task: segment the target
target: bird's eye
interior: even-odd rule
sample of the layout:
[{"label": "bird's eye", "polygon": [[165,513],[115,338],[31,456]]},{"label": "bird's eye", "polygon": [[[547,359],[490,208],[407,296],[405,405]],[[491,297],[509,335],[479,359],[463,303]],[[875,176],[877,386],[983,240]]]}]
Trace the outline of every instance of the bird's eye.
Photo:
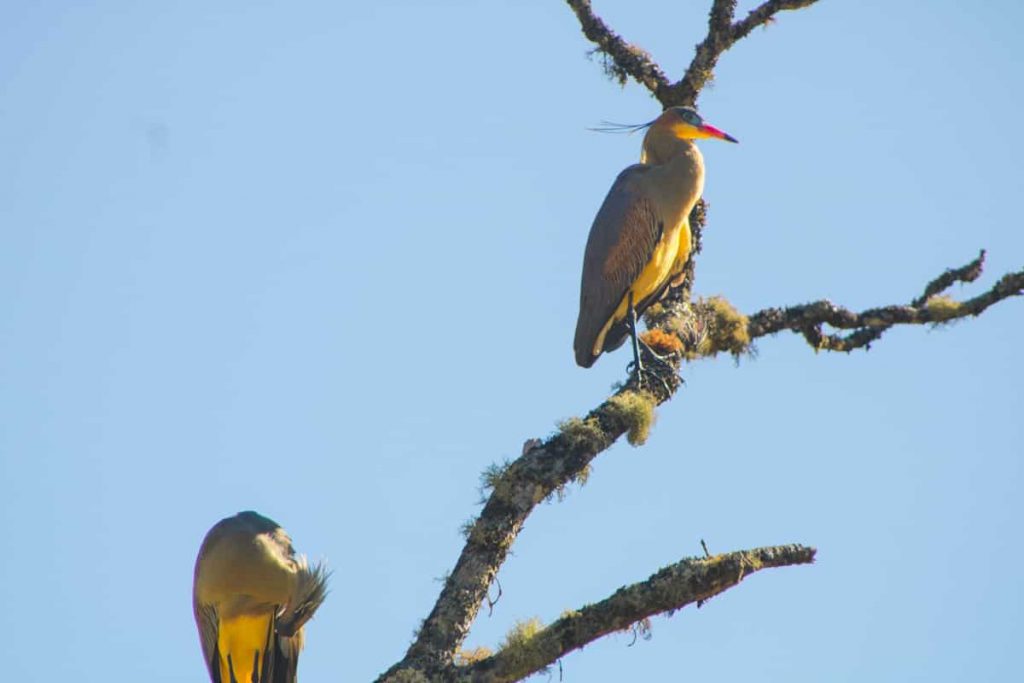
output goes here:
[{"label": "bird's eye", "polygon": [[699,118],[694,112],[690,111],[683,111],[683,117],[685,121],[693,125],[697,125],[699,122]]}]

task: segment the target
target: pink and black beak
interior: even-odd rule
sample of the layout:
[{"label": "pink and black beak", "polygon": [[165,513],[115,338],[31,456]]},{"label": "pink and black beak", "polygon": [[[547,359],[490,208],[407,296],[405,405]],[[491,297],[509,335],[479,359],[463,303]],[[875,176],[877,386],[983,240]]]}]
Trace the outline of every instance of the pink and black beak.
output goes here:
[{"label": "pink and black beak", "polygon": [[709,124],[702,123],[698,128],[701,132],[711,137],[720,139],[734,143],[738,143],[737,139],[715,127]]}]

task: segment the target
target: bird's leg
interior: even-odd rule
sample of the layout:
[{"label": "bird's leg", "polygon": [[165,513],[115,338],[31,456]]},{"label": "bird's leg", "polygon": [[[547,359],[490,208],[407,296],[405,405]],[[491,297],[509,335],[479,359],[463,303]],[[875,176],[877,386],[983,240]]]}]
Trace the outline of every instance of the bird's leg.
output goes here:
[{"label": "bird's leg", "polygon": [[675,375],[675,369],[667,359],[659,355],[645,343],[639,339],[637,331],[637,316],[633,299],[633,293],[631,290],[628,295],[628,321],[634,357],[633,368],[636,372],[637,384],[637,389],[643,389],[645,375],[651,376],[658,380],[667,394],[671,396],[672,390],[667,381],[657,372],[652,371],[644,367],[641,357],[641,348],[649,355],[655,364]]},{"label": "bird's leg", "polygon": [[641,349],[648,354],[655,364],[660,366],[665,369],[670,371],[675,372],[675,369],[670,362],[667,357],[658,354],[647,344],[641,340],[638,342]]},{"label": "bird's leg", "polygon": [[633,299],[633,294],[631,290],[628,295],[628,320],[634,357],[633,366],[636,373],[638,390],[644,388],[644,375],[652,376],[659,381],[667,394],[671,395],[671,390],[667,382],[657,373],[645,369],[641,357],[641,347],[653,358],[656,363],[671,370],[671,366],[664,359],[659,356],[646,344],[639,340],[637,329],[637,316]]},{"label": "bird's leg", "polygon": [[634,358],[634,368],[637,374],[638,384],[642,384],[642,379],[643,367],[640,355],[639,341],[637,331],[637,317],[633,299],[633,293],[630,289],[628,296],[628,318]]}]

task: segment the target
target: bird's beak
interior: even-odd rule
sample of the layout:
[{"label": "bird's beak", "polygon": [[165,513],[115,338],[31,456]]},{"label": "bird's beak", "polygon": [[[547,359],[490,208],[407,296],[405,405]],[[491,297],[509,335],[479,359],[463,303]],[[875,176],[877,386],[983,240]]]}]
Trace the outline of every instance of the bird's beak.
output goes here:
[{"label": "bird's beak", "polygon": [[720,130],[715,127],[705,123],[700,126],[699,130],[707,136],[724,140],[734,143],[738,143],[738,140],[726,133]]}]

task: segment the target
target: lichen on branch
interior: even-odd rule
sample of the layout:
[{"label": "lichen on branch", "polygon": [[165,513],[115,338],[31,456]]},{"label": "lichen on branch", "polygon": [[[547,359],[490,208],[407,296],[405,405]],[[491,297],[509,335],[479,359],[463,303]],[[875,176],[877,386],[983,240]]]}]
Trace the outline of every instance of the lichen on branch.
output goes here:
[{"label": "lichen on branch", "polygon": [[629,77],[647,88],[664,107],[695,104],[700,92],[713,76],[713,70],[721,55],[755,28],[772,22],[777,12],[805,8],[818,0],[768,0],[751,11],[743,20],[733,22],[737,0],[714,0],[709,14],[708,31],[702,42],[697,45],[693,59],[683,76],[673,83],[669,80],[655,60],[642,48],[625,40],[611,29],[594,12],[589,0],[565,0],[577,17],[584,35],[595,45],[594,51],[605,58],[604,66],[606,73],[624,86]]},{"label": "lichen on branch", "polygon": [[[894,305],[854,312],[826,301],[782,308],[763,309],[747,317],[721,296],[691,301],[694,257],[700,250],[700,230],[705,221],[705,204],[700,201],[691,216],[694,245],[683,286],[648,312],[644,340],[669,362],[650,368],[642,391],[635,376],[586,416],[565,419],[548,439],[528,441],[519,458],[484,473],[484,493],[488,496],[478,517],[466,526],[466,542],[433,607],[402,660],[381,675],[379,681],[514,681],[541,669],[567,653],[605,635],[724,591],[758,569],[813,561],[814,549],[799,546],[780,546],[680,562],[593,605],[569,611],[547,627],[529,621],[497,652],[461,649],[466,636],[528,515],[542,502],[569,484],[585,480],[592,461],[624,435],[636,446],[644,442],[652,424],[655,408],[671,398],[680,387],[678,369],[683,362],[725,353],[738,357],[750,351],[753,340],[788,329],[802,335],[815,349],[847,351],[866,346],[897,324],[941,324],[979,314],[993,304],[1024,292],[1024,270],[1007,274],[981,295],[961,301],[943,293],[956,282],[972,282],[981,276],[984,254],[965,266],[947,271],[925,286],[924,293],[907,305]],[[629,77],[644,85],[665,107],[695,102],[722,54],[758,26],[768,25],[779,11],[808,7],[817,0],[767,0],[737,22],[735,0],[713,0],[707,32],[684,76],[672,83],[648,53],[615,33],[593,11],[589,0],[568,0],[586,36],[608,60],[608,72],[621,82]]]},{"label": "lichen on branch", "polygon": [[687,558],[661,569],[646,580],[621,588],[603,601],[564,612],[560,618],[545,628],[536,620],[519,623],[501,649],[492,656],[476,662],[456,674],[455,680],[467,680],[479,683],[504,683],[518,680],[541,671],[569,653],[608,634],[624,630],[653,616],[673,612],[691,604],[700,603],[736,585],[746,577],[762,569],[813,563],[816,549],[798,545],[785,545],[699,558]]}]

